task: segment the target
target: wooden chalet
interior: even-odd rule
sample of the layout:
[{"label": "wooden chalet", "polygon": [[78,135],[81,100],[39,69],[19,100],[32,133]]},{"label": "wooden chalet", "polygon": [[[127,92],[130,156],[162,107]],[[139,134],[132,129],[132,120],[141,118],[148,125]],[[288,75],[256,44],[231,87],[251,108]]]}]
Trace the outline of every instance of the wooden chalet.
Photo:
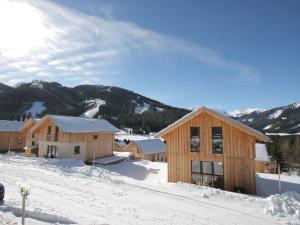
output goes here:
[{"label": "wooden chalet", "polygon": [[22,150],[25,144],[25,140],[26,134],[22,132],[20,132],[20,128],[24,125],[24,122],[16,121],[0,120],[0,152],[6,152],[10,150],[16,151],[18,150]]},{"label": "wooden chalet", "polygon": [[167,160],[167,147],[165,143],[162,140],[158,139],[146,139],[144,140],[136,140],[132,141],[125,147],[123,151],[131,152],[131,157],[137,159],[142,159],[152,161],[159,161],[166,162]]},{"label": "wooden chalet", "polygon": [[167,146],[168,170],[168,181],[173,182],[185,182],[214,187],[231,191],[239,191],[252,194],[256,194],[255,161],[255,141],[266,142],[270,141],[269,137],[245,125],[230,118],[223,114],[205,107],[202,107],[190,113],[161,131],[154,136],[165,139]]},{"label": "wooden chalet", "polygon": [[38,155],[44,157],[54,157],[76,159],[87,161],[113,155],[113,151],[114,133],[118,131],[114,126],[104,119],[92,119],[77,117],[51,115],[47,115],[34,125],[31,132],[38,141],[38,149],[39,147]]}]

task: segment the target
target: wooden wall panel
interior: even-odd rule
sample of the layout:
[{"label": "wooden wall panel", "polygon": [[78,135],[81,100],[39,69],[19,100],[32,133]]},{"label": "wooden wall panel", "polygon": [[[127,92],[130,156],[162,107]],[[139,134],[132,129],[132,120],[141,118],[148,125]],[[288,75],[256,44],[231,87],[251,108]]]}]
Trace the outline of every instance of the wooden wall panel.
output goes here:
[{"label": "wooden wall panel", "polygon": [[[26,137],[24,133],[18,132],[0,132],[0,151],[7,151],[10,147],[10,150],[20,150],[24,148],[25,144]],[[21,139],[21,143],[17,142]]]},{"label": "wooden wall panel", "polygon": [[[216,118],[205,112],[203,112],[170,132],[163,136],[167,143],[168,153],[168,180],[171,182],[191,182],[191,160],[214,161],[219,162],[223,162],[224,166],[224,175],[225,189],[232,191],[237,186],[243,187],[247,193],[255,194],[255,141],[256,141],[255,137],[248,134]],[[223,154],[212,154],[212,127],[222,127],[223,137]],[[200,127],[200,152],[190,152],[190,139],[189,141],[190,129],[192,126]]]}]

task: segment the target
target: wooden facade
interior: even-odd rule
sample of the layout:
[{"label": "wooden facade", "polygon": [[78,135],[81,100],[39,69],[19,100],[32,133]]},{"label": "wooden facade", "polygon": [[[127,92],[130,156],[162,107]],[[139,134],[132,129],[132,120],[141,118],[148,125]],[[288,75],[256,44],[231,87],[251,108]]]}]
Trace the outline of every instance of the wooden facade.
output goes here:
[{"label": "wooden facade", "polygon": [[274,160],[266,162],[262,161],[257,161],[255,162],[256,172],[261,173],[277,173],[277,162]]},{"label": "wooden facade", "polygon": [[[69,132],[65,132],[56,124],[50,119],[46,118],[41,121],[34,129],[33,131],[39,143],[39,156],[47,157],[48,151],[49,146],[54,146],[58,158],[64,158],[79,159],[87,162],[98,158],[109,156],[113,156],[113,150],[114,132],[74,132],[76,133]],[[50,127],[51,131],[48,135],[48,127]],[[78,148],[78,150],[74,149]]]},{"label": "wooden facade", "polygon": [[22,150],[25,145],[25,133],[22,133],[18,131],[16,132],[0,132],[0,150],[1,152],[5,152],[9,150]]},{"label": "wooden facade", "polygon": [[[244,125],[242,130],[235,122],[226,119],[215,112],[206,108],[202,108],[196,112],[194,112],[172,125],[158,133],[156,137],[161,137],[167,142],[168,162],[168,181],[173,182],[184,182],[191,183],[192,179],[191,164],[192,160],[196,160],[212,162],[218,162],[223,164],[224,176],[224,190],[233,191],[238,187],[243,188],[246,193],[255,194],[256,192],[255,165],[255,145],[257,138],[256,133],[249,129],[249,133]],[[212,151],[212,127],[221,127],[223,138],[223,154],[214,154]],[[200,127],[200,152],[191,152],[190,145],[190,127]],[[269,140],[265,135],[264,140]]]}]

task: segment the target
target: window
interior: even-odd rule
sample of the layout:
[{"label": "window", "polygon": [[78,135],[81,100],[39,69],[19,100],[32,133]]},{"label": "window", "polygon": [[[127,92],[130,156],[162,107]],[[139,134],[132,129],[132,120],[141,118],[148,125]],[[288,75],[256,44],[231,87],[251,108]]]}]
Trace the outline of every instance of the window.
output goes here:
[{"label": "window", "polygon": [[58,137],[59,129],[56,125],[55,130],[54,137],[54,141],[58,141]]},{"label": "window", "polygon": [[80,146],[75,146],[74,149],[74,155],[80,154]]},{"label": "window", "polygon": [[93,139],[95,140],[98,139],[98,135],[93,135]]},{"label": "window", "polygon": [[35,138],[35,135],[33,131],[32,136],[32,138]]},{"label": "window", "polygon": [[223,167],[223,163],[219,162],[200,161],[196,160],[192,160],[191,163],[192,179],[192,183],[205,186],[209,186],[217,188],[224,189],[224,180]]},{"label": "window", "polygon": [[190,130],[190,148],[191,152],[199,152],[200,150],[200,128],[198,127],[191,127]]},{"label": "window", "polygon": [[47,135],[50,135],[51,133],[51,126],[48,126],[47,131]]},{"label": "window", "polygon": [[47,130],[46,141],[50,141],[51,135],[51,126],[48,126]]},{"label": "window", "polygon": [[35,144],[34,140],[33,142],[32,140],[32,146],[36,145]]},{"label": "window", "polygon": [[22,144],[22,139],[18,139],[17,142],[17,144]]},{"label": "window", "polygon": [[212,152],[218,154],[223,154],[223,146],[222,131],[222,127],[213,127],[212,130]]}]

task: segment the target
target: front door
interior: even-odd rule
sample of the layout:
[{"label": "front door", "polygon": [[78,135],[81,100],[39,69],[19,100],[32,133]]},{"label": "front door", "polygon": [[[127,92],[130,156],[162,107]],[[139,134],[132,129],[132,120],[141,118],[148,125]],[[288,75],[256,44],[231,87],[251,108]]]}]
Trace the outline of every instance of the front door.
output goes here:
[{"label": "front door", "polygon": [[49,145],[47,147],[47,158],[56,158],[57,156],[57,146]]}]

